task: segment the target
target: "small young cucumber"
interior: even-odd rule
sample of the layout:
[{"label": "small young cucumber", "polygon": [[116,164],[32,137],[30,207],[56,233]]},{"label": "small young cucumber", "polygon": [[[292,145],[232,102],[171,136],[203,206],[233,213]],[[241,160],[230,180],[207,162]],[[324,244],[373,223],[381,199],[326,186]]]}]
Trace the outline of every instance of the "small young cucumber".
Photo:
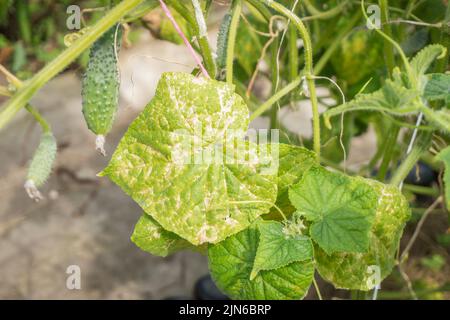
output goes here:
[{"label": "small young cucumber", "polygon": [[222,22],[220,28],[217,41],[217,57],[216,61],[219,72],[219,74],[225,69],[226,65],[226,61],[227,49],[229,30],[231,22],[231,15],[227,13],[224,17]]},{"label": "small young cucumber", "polygon": [[54,161],[56,156],[57,148],[57,144],[55,138],[51,132],[46,132],[42,134],[40,142],[38,147],[36,150],[31,162],[28,170],[27,179],[24,186],[26,191],[31,198],[37,201],[43,198],[41,194],[37,188],[41,186],[45,183],[51,172]]},{"label": "small young cucumber", "polygon": [[104,146],[105,136],[110,130],[114,120],[118,105],[120,80],[119,75],[117,56],[120,48],[122,36],[122,30],[120,25],[115,25],[99,38],[93,45],[91,49],[87,68],[82,80],[82,96],[83,114],[88,127],[91,131],[97,135],[96,148],[105,156]]}]

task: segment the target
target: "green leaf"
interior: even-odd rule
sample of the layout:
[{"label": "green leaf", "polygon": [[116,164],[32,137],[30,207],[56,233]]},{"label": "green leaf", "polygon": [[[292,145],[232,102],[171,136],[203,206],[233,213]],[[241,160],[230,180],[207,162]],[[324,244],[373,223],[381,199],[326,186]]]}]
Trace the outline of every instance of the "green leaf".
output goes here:
[{"label": "green leaf", "polygon": [[395,115],[404,116],[418,111],[421,105],[418,102],[419,92],[415,90],[406,88],[397,81],[387,80],[381,89],[369,94],[361,94],[351,101],[328,110],[324,114],[325,123],[328,128],[332,128],[329,119],[334,116],[342,114],[343,112],[358,111],[373,111],[384,112]]},{"label": "green leaf", "polygon": [[261,270],[274,270],[288,265],[294,262],[299,261],[312,260],[313,256],[313,250],[311,240],[306,235],[291,233],[289,227],[279,222],[273,221],[261,221],[257,224],[259,232],[259,244],[257,248],[256,254],[252,271],[250,276],[250,280],[253,280]]},{"label": "green leaf", "polygon": [[193,247],[190,243],[171,232],[167,231],[152,218],[148,214],[143,214],[138,221],[131,237],[132,242],[142,250],[158,256],[165,257],[180,250]]},{"label": "green leaf", "polygon": [[440,100],[445,100],[447,105],[450,106],[450,74],[431,74],[427,83],[425,87],[424,96],[427,100],[431,101]]},{"label": "green leaf", "polygon": [[450,146],[448,146],[439,153],[436,157],[436,159],[443,162],[445,167],[445,169],[443,179],[445,190],[446,206],[449,210],[450,206]]},{"label": "green leaf", "polygon": [[[292,213],[295,209],[292,206],[289,200],[288,191],[290,186],[298,182],[309,168],[316,163],[314,153],[305,148],[286,144],[279,144],[279,156],[278,179],[278,191],[276,203],[277,207],[281,209],[286,214]],[[279,216],[278,210],[273,209],[270,215]]]},{"label": "green leaf", "polygon": [[291,299],[302,299],[306,294],[312,281],[314,273],[314,266],[312,261],[308,260],[300,262],[294,262],[286,266],[273,270],[260,271],[254,279],[250,281],[250,276],[252,271],[260,237],[257,225],[253,225],[237,234],[236,234],[217,244],[210,246],[208,250],[209,266],[212,276],[218,287],[230,297],[233,299],[253,299],[257,300],[268,299],[278,299],[282,300]]},{"label": "green leaf", "polygon": [[371,33],[366,30],[356,30],[348,35],[350,36],[344,38],[340,43],[338,48],[331,58],[332,65],[339,79],[344,80],[350,85],[356,84],[374,73],[375,69],[379,67],[382,62],[381,56],[383,46],[379,36],[375,33]]},{"label": "green leaf", "polygon": [[289,192],[289,198],[300,214],[312,223],[310,230],[311,237],[323,249],[328,253],[337,252],[366,252],[369,244],[369,231],[374,217],[378,199],[377,195],[363,179],[349,177],[339,173],[332,173],[321,167],[314,167],[305,174],[300,182],[292,187]]},{"label": "green leaf", "polygon": [[[376,213],[374,222],[370,231],[370,241],[367,253],[337,253],[328,254],[319,247],[315,247],[315,253],[316,265],[321,277],[330,282],[337,288],[368,291],[389,275],[395,265],[395,255],[404,226],[410,215],[410,210],[407,201],[401,193],[395,186],[389,185],[385,185],[379,182],[367,179],[365,180],[377,193],[378,199]],[[374,268],[379,268],[379,282],[374,276]]]},{"label": "green leaf", "polygon": [[[269,173],[263,172],[271,162],[271,158],[251,142],[243,143],[241,138],[247,129],[248,123],[248,110],[241,97],[234,93],[234,87],[222,82],[195,77],[184,73],[164,73],[159,83],[155,96],[151,102],[131,125],[119,144],[109,164],[101,174],[107,176],[128,194],[165,229],[174,233],[196,245],[204,243],[216,243],[246,228],[259,216],[268,212],[273,205],[277,194],[276,172]],[[210,157],[213,152],[219,153],[227,145],[226,159]]]},{"label": "green leaf", "polygon": [[424,48],[416,54],[414,58],[410,61],[411,67],[417,79],[421,80],[423,75],[424,75],[434,61],[437,59],[444,57],[447,49],[443,46],[439,44],[433,44]]}]

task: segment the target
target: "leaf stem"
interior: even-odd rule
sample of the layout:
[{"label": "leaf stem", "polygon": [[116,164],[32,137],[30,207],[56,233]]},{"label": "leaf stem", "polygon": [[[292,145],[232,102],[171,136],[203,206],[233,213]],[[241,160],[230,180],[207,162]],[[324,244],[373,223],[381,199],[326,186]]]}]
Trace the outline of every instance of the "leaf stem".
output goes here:
[{"label": "leaf stem", "polygon": [[[389,20],[389,11],[388,0],[379,0],[379,4],[381,12],[381,22],[383,26],[384,31],[388,37],[392,38],[392,30],[391,25],[387,23]],[[386,39],[384,39],[384,54],[387,67],[389,76],[392,72],[395,66],[395,60],[393,48],[392,44]]]},{"label": "leaf stem", "polygon": [[49,124],[42,116],[38,111],[29,104],[28,103],[25,107],[25,108],[35,119],[40,125],[44,133],[51,132],[51,128]]},{"label": "leaf stem", "polygon": [[399,186],[407,176],[411,170],[415,165],[419,159],[422,154],[427,151],[432,139],[432,132],[425,131],[420,133],[417,139],[417,143],[413,146],[410,152],[396,171],[390,182],[391,184]]},{"label": "leaf stem", "polygon": [[234,70],[233,68],[235,45],[236,45],[237,31],[239,24],[240,17],[242,10],[242,4],[241,0],[236,0],[233,2],[232,15],[229,30],[227,49],[226,66],[226,81],[229,85],[233,83],[233,74]]},{"label": "leaf stem", "polygon": [[144,0],[128,0],[122,2],[112,9],[99,21],[74,43],[40,71],[22,86],[6,103],[0,114],[0,129],[10,122],[17,112],[26,105],[26,104],[39,89],[60,72],[74,60],[96,40],[106,31],[110,28],[125,15],[140,4]]},{"label": "leaf stem", "polygon": [[281,99],[290,92],[299,86],[302,81],[302,77],[299,76],[299,77],[277,92],[272,96],[265,102],[258,107],[250,116],[250,121],[252,121],[262,114],[267,110],[274,104]]}]

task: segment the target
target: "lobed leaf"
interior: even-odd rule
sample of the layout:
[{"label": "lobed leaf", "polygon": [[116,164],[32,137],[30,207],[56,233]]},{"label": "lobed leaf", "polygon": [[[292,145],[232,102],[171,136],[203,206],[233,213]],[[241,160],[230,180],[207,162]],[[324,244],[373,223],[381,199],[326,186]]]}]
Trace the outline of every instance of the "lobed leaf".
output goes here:
[{"label": "lobed leaf", "polygon": [[318,271],[323,278],[332,283],[337,288],[367,291],[371,289],[389,275],[395,265],[395,256],[403,229],[410,216],[410,211],[408,203],[397,187],[390,185],[385,185],[376,181],[364,179],[376,191],[378,199],[376,212],[374,221],[370,231],[369,244],[367,252],[363,253],[347,253],[335,252],[330,254],[321,249],[319,246],[315,247],[315,252],[316,266]]},{"label": "lobed leaf", "polygon": [[147,214],[143,214],[138,221],[131,237],[132,242],[142,250],[158,256],[165,257],[182,249],[193,248],[193,246],[187,241],[181,238],[175,234],[166,230]]},{"label": "lobed leaf", "polygon": [[[128,194],[165,229],[174,233],[196,245],[204,243],[217,243],[229,236],[244,229],[273,206],[277,194],[276,171],[267,174],[262,171],[271,165],[272,157],[258,149],[253,142],[239,143],[248,126],[248,110],[241,97],[234,93],[234,87],[222,82],[200,78],[184,73],[164,73],[158,85],[155,96],[151,102],[131,125],[119,144],[109,164],[100,175],[107,176]],[[229,147],[224,158],[216,159],[214,154],[219,155],[225,146]]]},{"label": "lobed leaf", "polygon": [[276,221],[259,221],[257,225],[259,233],[259,242],[256,253],[253,268],[250,277],[252,281],[261,270],[272,270],[277,269],[298,261],[312,260],[313,256],[313,252],[312,243],[309,237],[301,234],[294,234],[290,233],[288,228],[281,223]]},{"label": "lobed leaf", "polygon": [[417,79],[421,81],[423,76],[429,68],[433,62],[437,59],[444,57],[447,49],[443,46],[439,44],[433,44],[424,48],[415,55],[413,59],[410,60],[411,67]]},{"label": "lobed leaf", "polygon": [[368,184],[361,179],[348,177],[340,173],[332,173],[321,167],[313,167],[305,174],[300,182],[292,187],[289,192],[291,202],[302,216],[311,221],[310,234],[313,240],[324,250],[328,253],[337,252],[366,252],[369,244],[369,232],[374,218],[377,205],[377,195]]},{"label": "lobed leaf", "polygon": [[449,107],[450,105],[450,74],[431,74],[427,83],[425,87],[424,94],[424,98],[430,101],[440,100],[444,100]]},{"label": "lobed leaf", "polygon": [[260,271],[251,281],[250,279],[260,239],[260,234],[257,226],[255,224],[237,234],[236,234],[217,244],[210,246],[208,250],[209,266],[211,274],[218,287],[230,297],[233,299],[252,299],[256,300],[271,299],[302,299],[306,294],[312,281],[314,273],[314,266],[312,260],[307,260],[300,262],[294,262],[277,269]]}]

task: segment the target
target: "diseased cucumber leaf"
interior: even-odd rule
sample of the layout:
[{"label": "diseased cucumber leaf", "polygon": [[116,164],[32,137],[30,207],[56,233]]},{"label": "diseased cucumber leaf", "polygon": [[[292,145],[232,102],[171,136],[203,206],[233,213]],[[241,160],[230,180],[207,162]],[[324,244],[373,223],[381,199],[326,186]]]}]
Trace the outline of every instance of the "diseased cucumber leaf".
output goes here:
[{"label": "diseased cucumber leaf", "polygon": [[314,266],[312,260],[307,260],[300,262],[294,262],[278,269],[261,271],[250,281],[250,277],[253,267],[260,237],[258,226],[254,225],[238,233],[215,245],[210,245],[208,250],[209,266],[212,277],[221,290],[233,299],[253,299],[257,300],[270,299],[274,300],[301,299],[306,295],[313,278],[314,270]]},{"label": "diseased cucumber leaf", "polygon": [[446,205],[447,209],[450,209],[450,146],[448,146],[439,153],[436,157],[436,159],[441,161],[445,164],[445,169],[443,179],[445,190]]},{"label": "diseased cucumber leaf", "polygon": [[[286,144],[279,144],[279,160],[277,186],[278,184],[278,191],[276,203],[277,207],[282,210],[284,214],[289,214],[295,211],[289,200],[288,191],[290,186],[296,183],[301,179],[303,175],[311,166],[315,164],[315,158],[314,153],[305,148]],[[273,209],[270,216],[281,218],[277,210]]]},{"label": "diseased cucumber leaf", "polygon": [[[389,185],[385,185],[377,181],[365,179],[366,183],[370,184],[376,192],[378,196],[378,203],[374,222],[370,232],[370,241],[367,253],[339,253],[337,252],[329,254],[317,246],[315,250],[316,265],[321,277],[330,282],[337,288],[367,291],[371,289],[389,275],[395,265],[395,254],[406,222],[410,216],[410,210],[407,201],[401,193],[395,186]],[[379,275],[378,279],[375,277]]]},{"label": "diseased cucumber leaf", "polygon": [[[273,205],[277,194],[276,171],[271,173],[263,172],[271,162],[272,157],[265,153],[258,148],[251,142],[241,143],[248,125],[248,110],[241,97],[234,93],[234,88],[226,83],[200,78],[184,73],[164,73],[158,85],[155,96],[151,102],[130,126],[113,155],[109,164],[101,174],[107,176],[128,194],[165,229],[175,233],[195,245],[218,242],[250,225],[259,216],[268,212]],[[224,158],[219,153],[227,146]]]},{"label": "diseased cucumber leaf", "polygon": [[132,242],[142,250],[158,256],[165,257],[180,250],[193,247],[190,243],[171,232],[167,231],[163,228],[150,216],[144,213],[138,221],[131,237]]},{"label": "diseased cucumber leaf", "polygon": [[424,96],[427,100],[431,101],[440,100],[445,100],[447,106],[450,106],[450,74],[431,74],[427,83],[425,87]]},{"label": "diseased cucumber leaf", "polygon": [[285,266],[293,262],[298,261],[312,260],[313,256],[313,252],[312,243],[309,237],[301,234],[292,233],[288,226],[276,221],[260,221],[257,225],[259,232],[259,243],[257,249],[253,267],[250,277],[252,281],[261,270],[274,270]]},{"label": "diseased cucumber leaf", "polygon": [[337,252],[366,252],[369,244],[369,233],[376,210],[378,197],[371,187],[361,179],[349,177],[339,173],[332,173],[321,167],[313,167],[305,174],[300,182],[292,187],[289,192],[289,198],[300,214],[313,223],[310,228],[310,236],[320,247],[328,253]]}]

